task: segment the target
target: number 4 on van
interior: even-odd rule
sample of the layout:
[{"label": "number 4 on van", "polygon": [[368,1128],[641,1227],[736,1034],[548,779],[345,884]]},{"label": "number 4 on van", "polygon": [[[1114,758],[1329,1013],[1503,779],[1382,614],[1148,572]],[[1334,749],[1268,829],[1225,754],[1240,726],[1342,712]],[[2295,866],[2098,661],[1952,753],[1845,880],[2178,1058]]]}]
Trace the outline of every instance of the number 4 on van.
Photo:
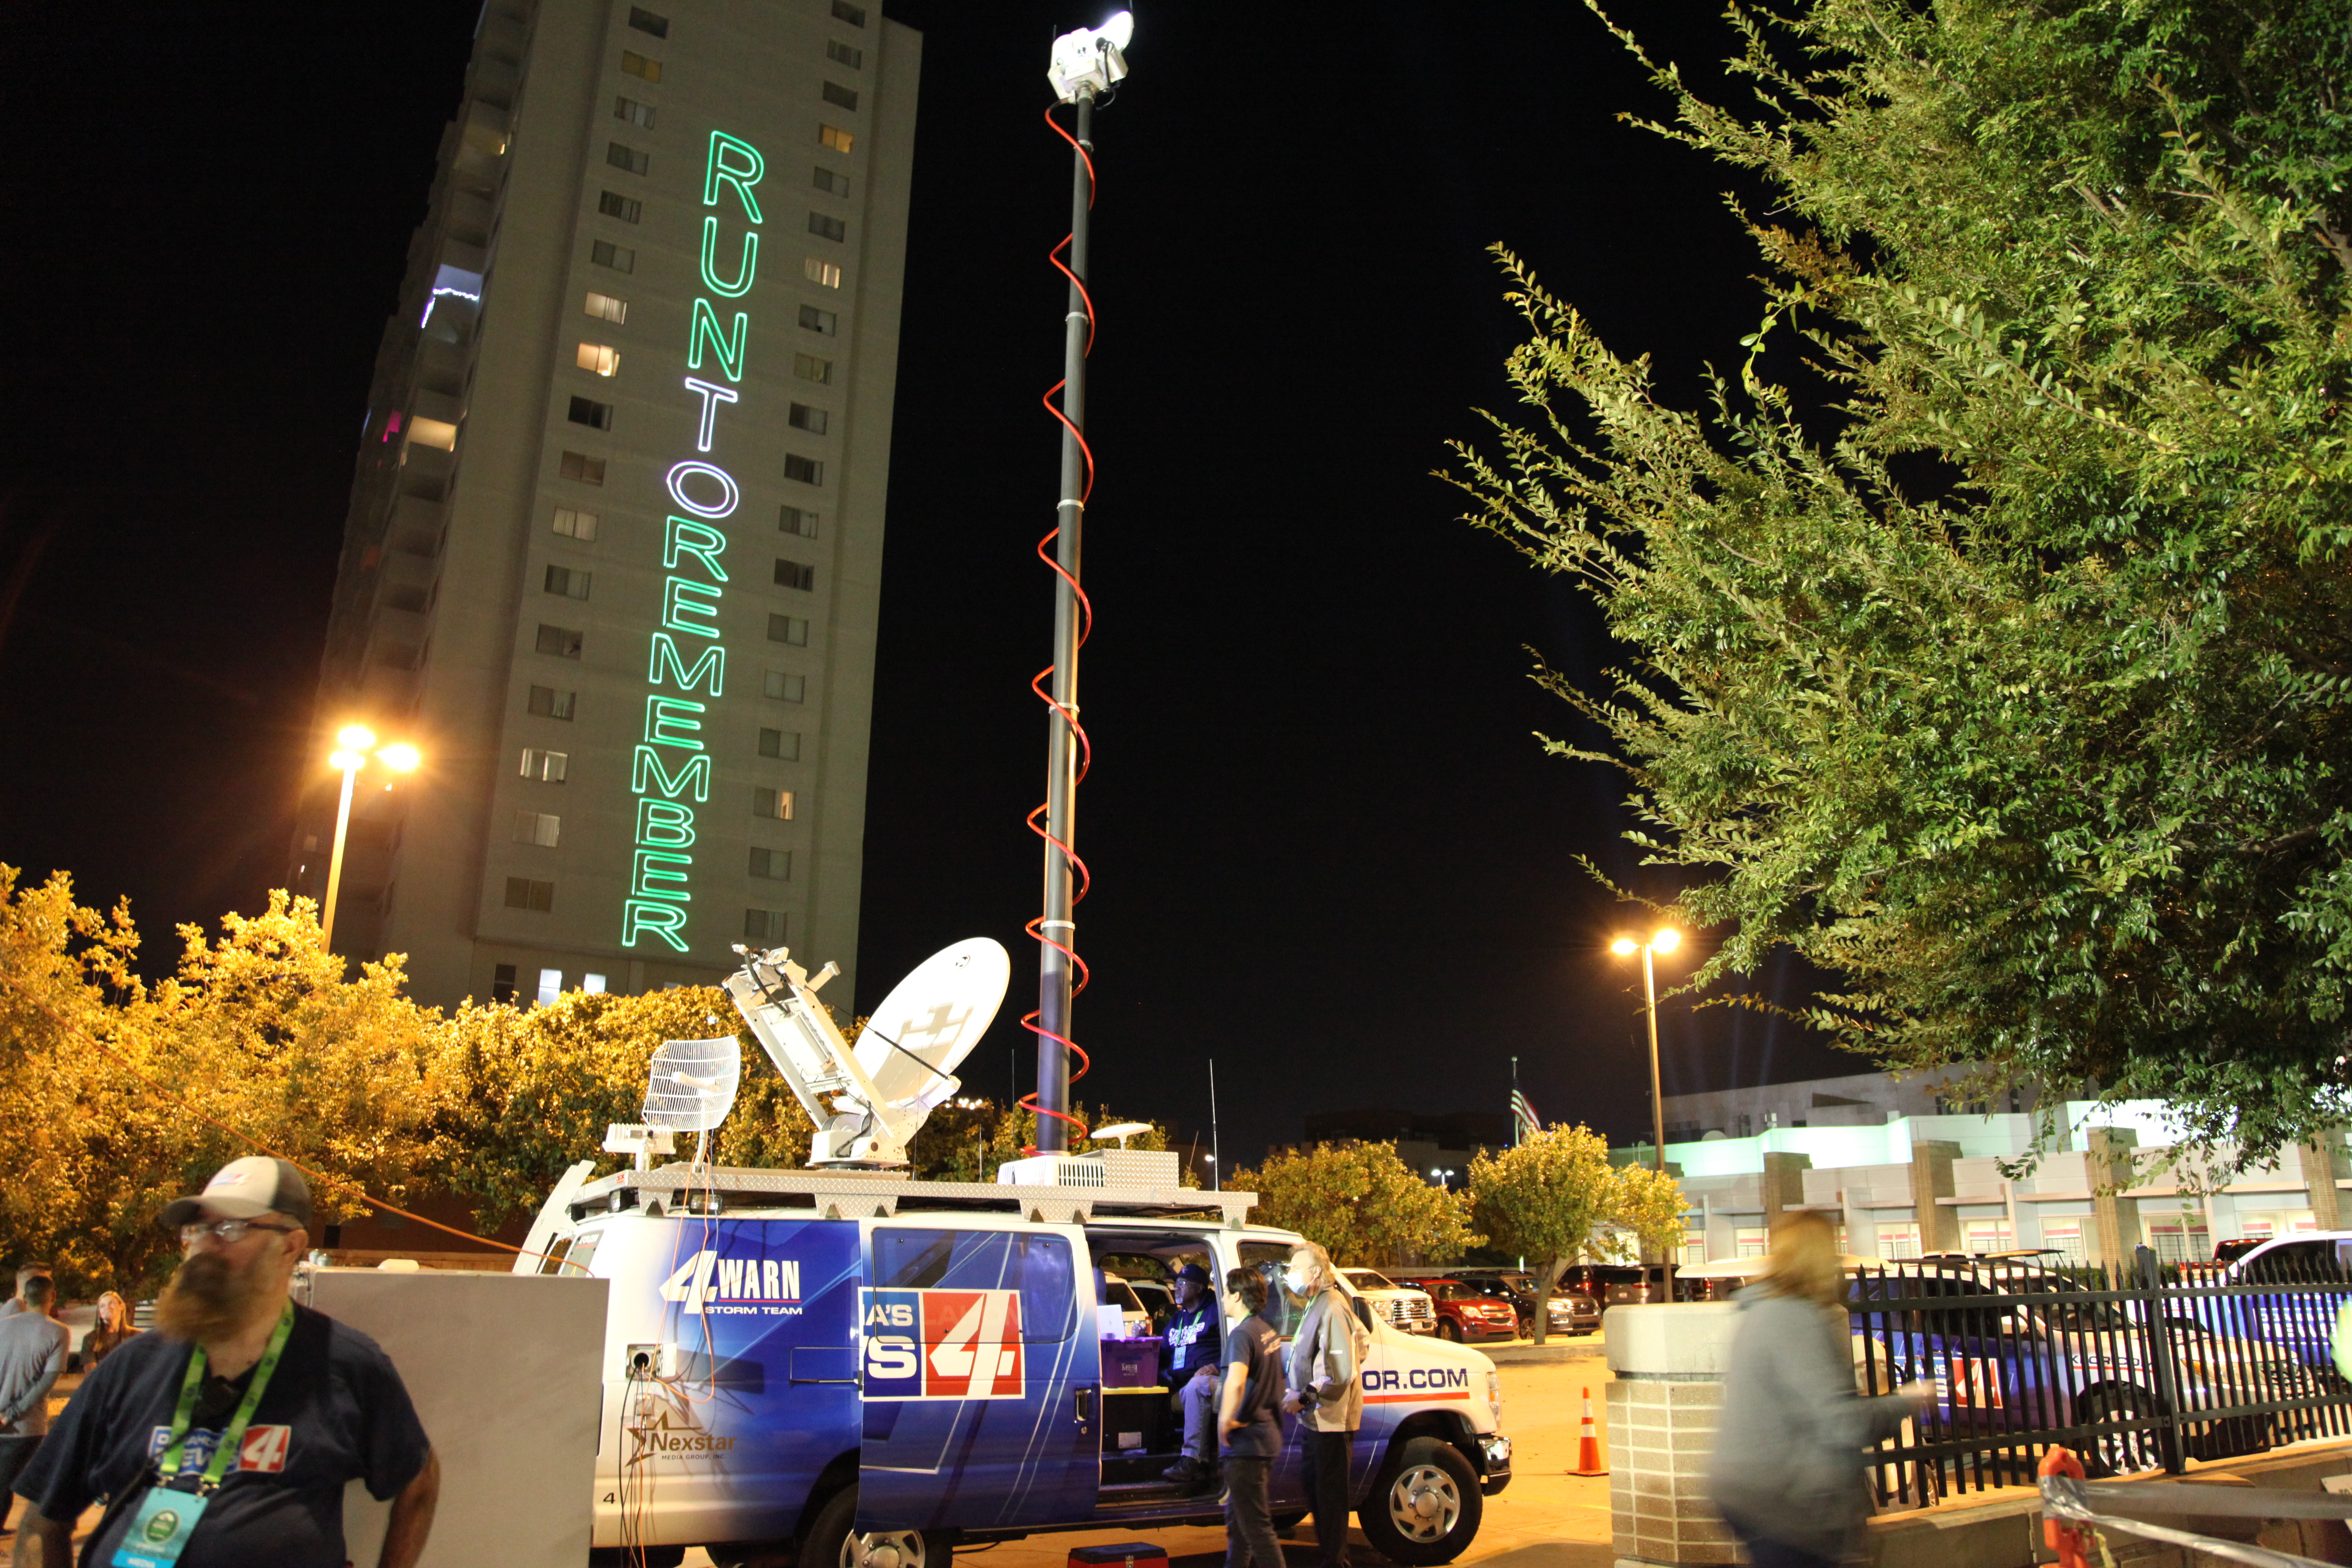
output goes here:
[{"label": "number 4 on van", "polygon": [[861,1292],[861,1321],[864,1325],[863,1394],[866,1400],[1018,1399],[1024,1396],[1024,1373],[1017,1290],[867,1289]]}]

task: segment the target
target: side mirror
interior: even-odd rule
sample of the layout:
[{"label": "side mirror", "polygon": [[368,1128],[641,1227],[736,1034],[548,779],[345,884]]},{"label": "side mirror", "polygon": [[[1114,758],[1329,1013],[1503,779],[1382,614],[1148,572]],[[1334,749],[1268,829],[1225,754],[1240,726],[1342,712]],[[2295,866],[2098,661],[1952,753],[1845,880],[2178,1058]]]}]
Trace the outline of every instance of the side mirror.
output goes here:
[{"label": "side mirror", "polygon": [[1359,1296],[1352,1298],[1355,1312],[1363,1327],[1369,1331],[1375,1328],[1374,1315],[1370,1300]]}]

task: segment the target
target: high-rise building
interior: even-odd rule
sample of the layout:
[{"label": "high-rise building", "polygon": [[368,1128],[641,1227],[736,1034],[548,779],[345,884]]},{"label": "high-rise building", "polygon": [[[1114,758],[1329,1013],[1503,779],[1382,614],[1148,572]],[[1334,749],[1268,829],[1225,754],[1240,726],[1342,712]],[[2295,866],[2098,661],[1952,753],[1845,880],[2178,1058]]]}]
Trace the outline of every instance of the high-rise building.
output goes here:
[{"label": "high-rise building", "polygon": [[[707,981],[731,964],[733,943],[789,944],[855,978],[872,676],[920,38],[866,0],[488,1],[394,317],[383,333],[360,451],[319,693],[321,735],[355,720],[424,753],[415,773],[361,773],[333,939],[344,953],[406,952],[415,994],[430,1003]],[[340,779],[328,774],[308,803],[296,839],[297,887],[323,892]]]}]

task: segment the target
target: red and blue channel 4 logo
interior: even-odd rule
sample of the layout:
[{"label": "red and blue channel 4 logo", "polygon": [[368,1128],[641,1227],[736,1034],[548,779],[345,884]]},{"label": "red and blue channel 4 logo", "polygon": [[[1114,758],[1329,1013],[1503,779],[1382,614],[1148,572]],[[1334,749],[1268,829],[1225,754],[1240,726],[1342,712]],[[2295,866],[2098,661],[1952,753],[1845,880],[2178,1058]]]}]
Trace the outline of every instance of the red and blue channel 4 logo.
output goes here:
[{"label": "red and blue channel 4 logo", "polygon": [[863,1398],[871,1401],[1020,1399],[1024,1394],[1019,1292],[1006,1289],[873,1289],[861,1290]]}]

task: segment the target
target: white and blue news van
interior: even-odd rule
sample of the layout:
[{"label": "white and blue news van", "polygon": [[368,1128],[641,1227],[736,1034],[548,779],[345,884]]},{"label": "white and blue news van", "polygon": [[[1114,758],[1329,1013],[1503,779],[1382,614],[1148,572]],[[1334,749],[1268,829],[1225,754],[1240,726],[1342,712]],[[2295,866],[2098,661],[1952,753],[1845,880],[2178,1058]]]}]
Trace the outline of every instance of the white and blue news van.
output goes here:
[{"label": "white and blue news van", "polygon": [[[1104,1277],[1167,1279],[1190,1263],[1221,1281],[1233,1268],[1255,1268],[1270,1280],[1268,1316],[1287,1334],[1304,1308],[1280,1283],[1296,1235],[1245,1223],[1252,1194],[1180,1187],[1174,1155],[1120,1150],[1013,1162],[994,1183],[922,1183],[895,1173],[908,1135],[957,1085],[950,1071],[992,1018],[1010,969],[1003,947],[983,939],[953,946],[920,967],[877,1012],[853,1051],[814,1000],[816,985],[782,951],[754,955],[727,985],[755,1035],[817,1121],[811,1169],[732,1169],[684,1161],[646,1168],[645,1144],[717,1124],[740,1072],[733,1039],[670,1043],[656,1059],[645,1125],[615,1129],[607,1147],[639,1148],[638,1166],[586,1182],[583,1163],[548,1200],[521,1268],[558,1268],[610,1280],[593,1537],[599,1561],[675,1564],[688,1545],[740,1568],[944,1568],[955,1549],[1053,1531],[1219,1522],[1218,1500],[1163,1480],[1182,1437],[1152,1340],[1138,1342],[1104,1295]],[[1390,1559],[1412,1565],[1451,1562],[1475,1536],[1483,1501],[1511,1478],[1495,1365],[1478,1351],[1402,1333],[1357,1303],[1370,1336],[1351,1494],[1368,1540]],[[1285,1417],[1286,1447],[1270,1480],[1278,1521],[1306,1514],[1295,1420]]]}]

